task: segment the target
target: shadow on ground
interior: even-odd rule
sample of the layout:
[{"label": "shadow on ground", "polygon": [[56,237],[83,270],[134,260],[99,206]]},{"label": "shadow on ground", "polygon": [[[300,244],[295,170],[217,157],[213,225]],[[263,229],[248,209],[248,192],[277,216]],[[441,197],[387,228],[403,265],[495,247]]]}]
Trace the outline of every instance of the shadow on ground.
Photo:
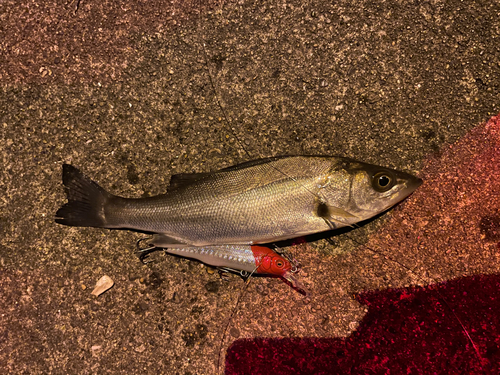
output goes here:
[{"label": "shadow on ground", "polygon": [[347,339],[286,338],[276,339],[259,338],[235,341],[228,350],[226,361],[226,375],[247,374],[365,374],[396,373],[427,374],[436,373],[497,374],[500,369],[500,275],[481,276],[462,278],[426,287],[389,290],[381,292],[360,294],[357,298],[360,303],[368,306],[369,311],[356,331]]}]

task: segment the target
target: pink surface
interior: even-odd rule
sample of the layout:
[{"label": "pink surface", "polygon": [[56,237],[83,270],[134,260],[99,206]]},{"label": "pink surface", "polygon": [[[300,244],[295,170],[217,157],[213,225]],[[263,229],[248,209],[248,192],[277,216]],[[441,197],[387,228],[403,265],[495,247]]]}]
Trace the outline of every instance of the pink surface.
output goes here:
[{"label": "pink surface", "polygon": [[391,289],[383,291],[362,293],[358,297],[358,301],[369,306],[369,311],[355,333],[345,339],[294,338],[238,340],[229,348],[226,359],[226,374],[278,374],[309,373],[314,374],[349,373],[473,374],[500,373],[500,277],[499,273],[500,239],[500,117],[496,116],[473,130],[455,144],[447,147],[429,160],[420,174],[425,183],[402,208],[395,211],[390,221],[370,239],[367,246],[374,249],[401,248],[403,253],[389,256],[406,266],[418,280],[431,284],[426,287]]}]

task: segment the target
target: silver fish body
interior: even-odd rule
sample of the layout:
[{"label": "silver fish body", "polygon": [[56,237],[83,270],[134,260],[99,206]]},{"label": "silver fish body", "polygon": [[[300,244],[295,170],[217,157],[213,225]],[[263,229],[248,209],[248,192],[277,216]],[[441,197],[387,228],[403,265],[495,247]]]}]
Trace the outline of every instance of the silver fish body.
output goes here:
[{"label": "silver fish body", "polygon": [[211,173],[173,175],[167,194],[146,198],[122,198],[109,194],[74,167],[63,165],[63,180],[69,201],[56,213],[56,222],[67,225],[133,229],[156,234],[153,244],[159,247],[177,247],[234,244],[249,244],[273,242],[351,225],[370,218],[386,210],[412,193],[423,182],[410,174],[341,157],[291,156],[257,160]]}]

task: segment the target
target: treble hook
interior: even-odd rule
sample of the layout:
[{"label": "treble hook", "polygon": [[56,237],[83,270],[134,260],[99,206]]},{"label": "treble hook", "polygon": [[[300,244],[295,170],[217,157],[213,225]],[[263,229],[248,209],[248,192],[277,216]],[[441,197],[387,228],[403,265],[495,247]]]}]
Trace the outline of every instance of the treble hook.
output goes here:
[{"label": "treble hook", "polygon": [[244,279],[248,278],[251,274],[247,271],[243,270],[239,270],[227,267],[217,267],[220,276],[222,280],[228,281],[229,278],[227,277],[226,273],[231,273],[238,274]]},{"label": "treble hook", "polygon": [[274,244],[274,248],[275,252],[279,254],[289,261],[292,266],[291,270],[289,271],[292,273],[297,273],[301,270],[301,265],[299,261],[295,258],[294,258],[292,253],[290,250],[282,248]]},{"label": "treble hook", "polygon": [[140,238],[136,243],[136,252],[138,255],[139,259],[143,264],[147,264],[152,262],[151,260],[147,261],[144,260],[149,256],[150,253],[161,249],[153,245],[149,245],[148,247],[141,247],[141,243],[152,238],[152,236],[145,236],[147,237]]}]

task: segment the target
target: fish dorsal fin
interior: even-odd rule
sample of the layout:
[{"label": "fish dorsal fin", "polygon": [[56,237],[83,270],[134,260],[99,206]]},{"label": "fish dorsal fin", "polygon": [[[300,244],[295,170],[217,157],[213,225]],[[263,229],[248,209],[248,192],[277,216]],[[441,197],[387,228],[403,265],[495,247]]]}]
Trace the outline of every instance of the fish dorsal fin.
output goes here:
[{"label": "fish dorsal fin", "polygon": [[171,176],[170,183],[167,190],[169,192],[187,187],[188,186],[209,176],[213,175],[213,173],[182,173],[180,174],[176,174]]},{"label": "fish dorsal fin", "polygon": [[281,159],[283,159],[288,157],[290,156],[280,156],[278,157],[270,157],[253,160],[245,162],[232,166],[223,169],[218,172],[229,172],[251,167],[264,164]]},{"label": "fish dorsal fin", "polygon": [[271,157],[259,159],[241,163],[236,165],[232,166],[216,171],[212,172],[196,173],[184,173],[176,174],[171,177],[169,186],[168,187],[168,191],[169,193],[176,190],[183,189],[193,184],[202,180],[215,177],[215,175],[220,175],[222,173],[232,172],[247,168],[265,164],[274,161],[281,159],[287,158],[289,156],[280,156],[278,157]]}]

